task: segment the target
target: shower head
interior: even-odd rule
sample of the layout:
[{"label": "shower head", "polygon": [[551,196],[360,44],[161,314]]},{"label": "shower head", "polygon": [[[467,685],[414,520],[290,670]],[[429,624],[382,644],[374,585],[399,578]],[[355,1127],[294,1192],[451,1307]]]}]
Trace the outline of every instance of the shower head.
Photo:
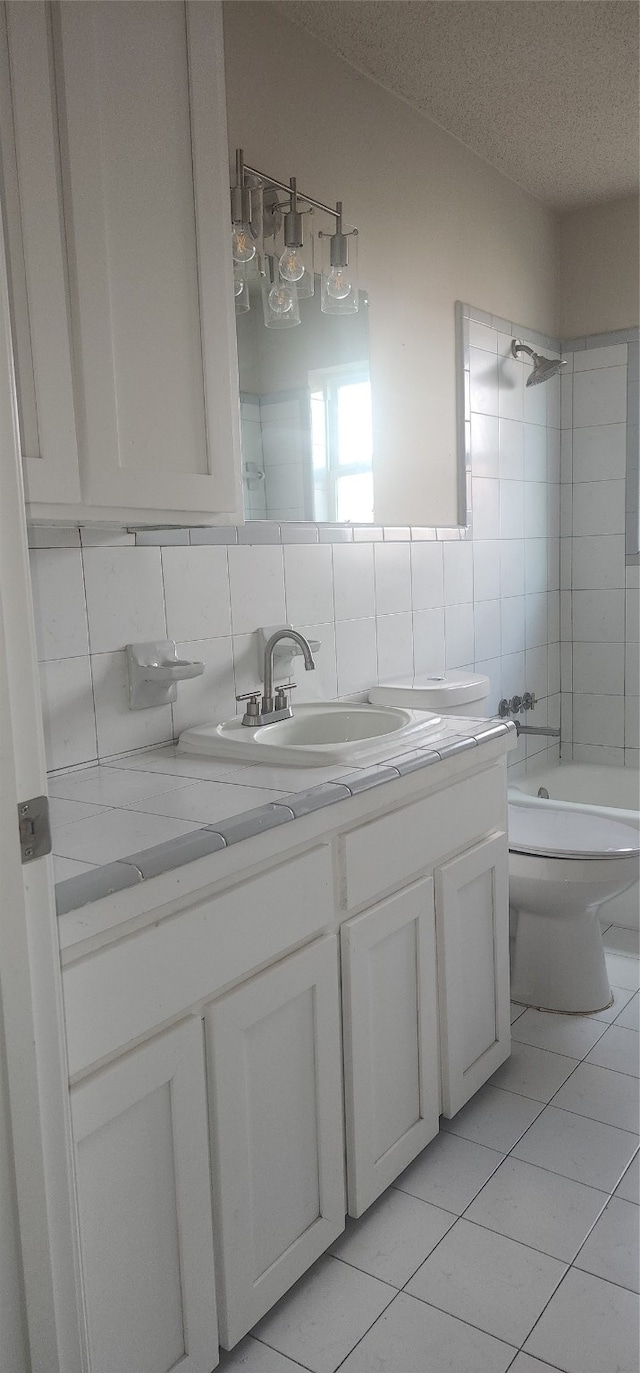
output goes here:
[{"label": "shower head", "polygon": [[518,358],[519,353],[524,352],[533,359],[533,368],[525,383],[528,387],[543,383],[553,376],[558,374],[566,364],[565,360],[550,359],[538,354],[520,340],[514,339],[511,350],[514,358]]}]

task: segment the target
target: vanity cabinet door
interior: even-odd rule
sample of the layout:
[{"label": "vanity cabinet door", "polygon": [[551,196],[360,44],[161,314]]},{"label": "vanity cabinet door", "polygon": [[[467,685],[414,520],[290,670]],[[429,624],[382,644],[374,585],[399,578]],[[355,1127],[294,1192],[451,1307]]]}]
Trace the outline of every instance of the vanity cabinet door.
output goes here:
[{"label": "vanity cabinet door", "polygon": [[443,1115],[452,1118],[510,1054],[509,946],[508,931],[508,846],[506,834],[498,832],[436,870],[436,908]]},{"label": "vanity cabinet door", "polygon": [[438,1039],[433,880],[426,877],[342,926],[343,1011],[348,1195],[349,1215],[359,1217],[439,1131]]},{"label": "vanity cabinet door", "polygon": [[71,1089],[83,1274],[91,1373],[209,1373],[218,1363],[218,1358],[203,1029],[201,1019],[192,1019],[143,1045]]},{"label": "vanity cabinet door", "polygon": [[84,499],[88,505],[176,512],[236,512],[238,505],[239,414],[229,224],[229,192],[221,5],[217,3],[183,3],[179,0],[79,0],[60,6],[60,75],[58,96],[64,133],[66,206],[70,220],[68,242],[75,331],[78,345],[83,399],[81,456]]},{"label": "vanity cabinet door", "polygon": [[337,946],[336,936],[327,936],[245,982],[210,1006],[206,1013],[212,1131],[212,1161],[221,1344],[230,1349],[278,1299],[344,1229],[345,1208]]},{"label": "vanity cabinet door", "polygon": [[25,4],[13,0],[0,9],[0,152],[7,261],[11,287],[11,312],[21,448],[26,498],[30,502],[57,503],[78,503],[81,499],[72,374],[72,361],[67,286],[63,204],[60,177],[51,7],[40,0]]}]

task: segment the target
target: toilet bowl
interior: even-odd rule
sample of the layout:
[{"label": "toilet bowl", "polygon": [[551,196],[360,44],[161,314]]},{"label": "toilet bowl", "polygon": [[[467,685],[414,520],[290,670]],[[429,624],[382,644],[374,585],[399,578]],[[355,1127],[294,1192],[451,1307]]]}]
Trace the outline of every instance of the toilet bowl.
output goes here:
[{"label": "toilet bowl", "polygon": [[[584,1014],[605,1008],[612,1001],[598,916],[600,905],[639,881],[639,833],[634,825],[569,810],[528,806],[524,797],[508,806],[509,864],[509,890],[516,928],[512,975],[512,998],[520,1003],[558,1012]],[[476,673],[448,672],[439,677],[398,678],[371,689],[369,699],[374,703],[405,706],[453,715],[472,717],[484,716],[489,692],[489,679]]]},{"label": "toilet bowl", "polygon": [[543,811],[517,802],[508,806],[510,904],[515,914],[516,929],[512,968],[512,999],[529,1007],[583,1015],[606,1008],[612,1001],[598,916],[601,904],[639,880],[639,831],[631,824],[582,813],[546,807]]}]

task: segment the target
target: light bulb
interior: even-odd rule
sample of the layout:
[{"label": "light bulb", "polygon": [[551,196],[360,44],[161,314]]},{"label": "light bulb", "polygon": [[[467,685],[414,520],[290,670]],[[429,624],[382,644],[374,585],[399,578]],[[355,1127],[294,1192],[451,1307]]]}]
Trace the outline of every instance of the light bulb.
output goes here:
[{"label": "light bulb", "polygon": [[280,274],[286,281],[295,282],[301,280],[304,274],[305,268],[297,247],[291,246],[287,246],[279,261],[279,268]]},{"label": "light bulb", "polygon": [[238,222],[233,223],[232,244],[232,252],[234,261],[241,263],[245,263],[250,261],[255,257],[256,251],[255,245],[252,241],[249,227],[245,224]]},{"label": "light bulb", "polygon": [[280,281],[276,281],[269,292],[268,301],[269,307],[272,313],[278,317],[285,315],[293,309],[293,295],[289,286],[284,282]]},{"label": "light bulb", "polygon": [[236,269],[233,274],[234,292],[234,296],[238,297],[242,294],[245,284],[245,280],[243,272],[240,270]]},{"label": "light bulb", "polygon": [[330,271],[327,278],[326,289],[328,295],[337,300],[343,300],[347,298],[351,290],[351,283],[346,266],[333,266]]}]

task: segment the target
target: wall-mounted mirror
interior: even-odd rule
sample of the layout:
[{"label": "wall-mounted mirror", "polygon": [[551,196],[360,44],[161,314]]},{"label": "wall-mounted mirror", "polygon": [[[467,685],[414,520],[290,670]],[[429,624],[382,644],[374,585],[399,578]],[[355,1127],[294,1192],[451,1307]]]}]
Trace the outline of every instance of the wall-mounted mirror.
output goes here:
[{"label": "wall-mounted mirror", "polygon": [[257,520],[371,523],[373,519],[372,429],[367,296],[361,291],[358,313],[342,316],[321,313],[318,277],[314,296],[299,300],[301,324],[292,329],[275,330],[264,326],[259,277],[250,283],[250,309],[236,318],[240,384],[244,507],[246,520]]}]

